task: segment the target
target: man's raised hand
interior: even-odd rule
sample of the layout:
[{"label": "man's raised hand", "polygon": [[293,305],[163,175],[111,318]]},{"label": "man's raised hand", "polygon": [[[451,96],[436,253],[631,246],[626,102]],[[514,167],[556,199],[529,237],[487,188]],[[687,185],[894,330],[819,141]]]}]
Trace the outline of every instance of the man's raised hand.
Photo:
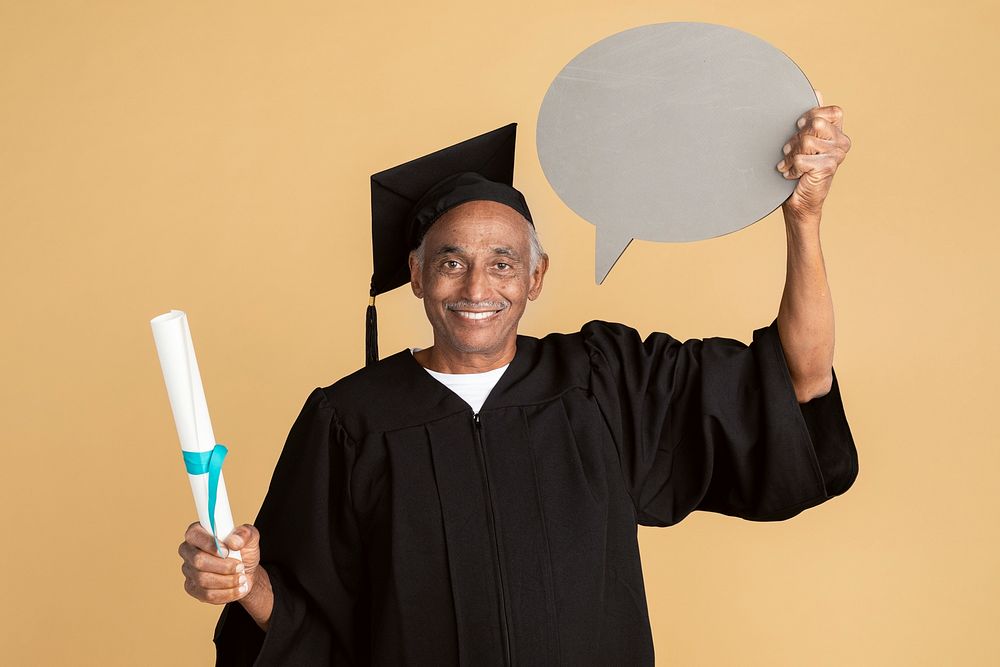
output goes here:
[{"label": "man's raised hand", "polygon": [[797,219],[819,217],[835,173],[851,147],[851,140],[843,131],[843,110],[837,106],[822,106],[822,96],[816,91],[820,105],[807,111],[796,123],[800,130],[783,146],[784,158],[776,167],[786,179],[799,179],[793,194],[782,204],[786,219],[790,216]]}]

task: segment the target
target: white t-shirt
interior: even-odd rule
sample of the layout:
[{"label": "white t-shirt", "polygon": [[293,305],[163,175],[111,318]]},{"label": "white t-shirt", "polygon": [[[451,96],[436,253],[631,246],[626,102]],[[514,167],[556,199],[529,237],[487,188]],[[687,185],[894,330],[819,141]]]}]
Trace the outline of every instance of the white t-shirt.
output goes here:
[{"label": "white t-shirt", "polygon": [[[509,365],[509,363],[501,367],[481,373],[469,373],[459,374],[443,373],[424,368],[430,375],[439,381],[469,404],[474,413],[478,413],[486,399]],[[418,351],[421,348],[411,348],[411,353]]]}]

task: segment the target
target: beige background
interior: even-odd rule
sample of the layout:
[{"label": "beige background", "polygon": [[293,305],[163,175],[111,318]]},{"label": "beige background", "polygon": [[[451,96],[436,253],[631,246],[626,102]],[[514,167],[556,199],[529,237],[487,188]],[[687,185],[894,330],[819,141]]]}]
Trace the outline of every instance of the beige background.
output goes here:
[{"label": "beige background", "polygon": [[[836,180],[823,223],[824,249],[836,307],[838,376],[862,462],[860,476],[849,493],[782,523],[756,523],[698,512],[670,530],[642,528],[640,536],[657,657],[667,665],[985,665],[998,663],[998,467],[996,307],[997,212],[997,10],[994,2],[631,2],[535,0],[502,4],[294,2],[56,2],[0,1],[0,294],[2,310],[0,502],[3,528],[0,660],[7,664],[207,664],[214,654],[210,638],[219,611],[184,594],[176,549],[194,513],[148,321],[171,307],[188,311],[217,436],[232,449],[225,468],[238,521],[253,520],[289,428],[309,391],[360,366],[370,264],[369,174],[506,123],[520,122],[516,184],[526,195],[553,263],[544,293],[522,321],[522,333],[569,331],[595,316],[681,337],[727,336],[744,340],[776,315],[784,276],[784,229],[779,213],[741,232],[705,242],[672,246],[635,241],[603,287],[593,285],[593,228],[568,211],[544,181],[534,148],[534,123],[545,88],[568,59],[606,35],[646,23],[687,20],[723,23],[759,35],[791,55],[829,102],[843,106],[854,147]],[[430,343],[421,305],[403,288],[379,300],[383,353]]]}]

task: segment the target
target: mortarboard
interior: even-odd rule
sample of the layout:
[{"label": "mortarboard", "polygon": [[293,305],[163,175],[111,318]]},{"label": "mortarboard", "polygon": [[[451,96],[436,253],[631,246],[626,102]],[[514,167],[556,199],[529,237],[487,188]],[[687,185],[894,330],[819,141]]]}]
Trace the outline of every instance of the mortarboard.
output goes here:
[{"label": "mortarboard", "polygon": [[490,200],[505,204],[518,211],[533,225],[531,215],[523,195],[513,187],[516,122],[507,125],[380,172],[371,175],[372,212],[373,273],[366,322],[366,366],[378,360],[375,297],[410,282],[408,259],[410,251],[417,248],[428,228],[446,211],[462,203],[475,200]]}]

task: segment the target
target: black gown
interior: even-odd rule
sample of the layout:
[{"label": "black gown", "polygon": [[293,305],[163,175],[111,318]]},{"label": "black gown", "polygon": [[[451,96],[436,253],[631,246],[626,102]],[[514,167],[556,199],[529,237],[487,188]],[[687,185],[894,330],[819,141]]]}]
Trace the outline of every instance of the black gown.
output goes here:
[{"label": "black gown", "polygon": [[657,332],[643,341],[635,330],[618,324],[590,321],[579,333],[517,338],[516,355],[476,416],[465,402],[428,374],[407,349],[310,394],[290,432],[255,524],[260,529],[262,561],[273,584],[275,602],[268,633],[261,631],[237,602],[225,606],[214,637],[219,665],[653,665],[653,649],[637,539],[637,524],[669,527],[697,509],[759,521],[782,521],[849,489],[858,474],[858,459],[835,375],[830,393],[801,405],[796,400],[775,322],[754,332],[752,344],[719,337],[681,341]]}]

